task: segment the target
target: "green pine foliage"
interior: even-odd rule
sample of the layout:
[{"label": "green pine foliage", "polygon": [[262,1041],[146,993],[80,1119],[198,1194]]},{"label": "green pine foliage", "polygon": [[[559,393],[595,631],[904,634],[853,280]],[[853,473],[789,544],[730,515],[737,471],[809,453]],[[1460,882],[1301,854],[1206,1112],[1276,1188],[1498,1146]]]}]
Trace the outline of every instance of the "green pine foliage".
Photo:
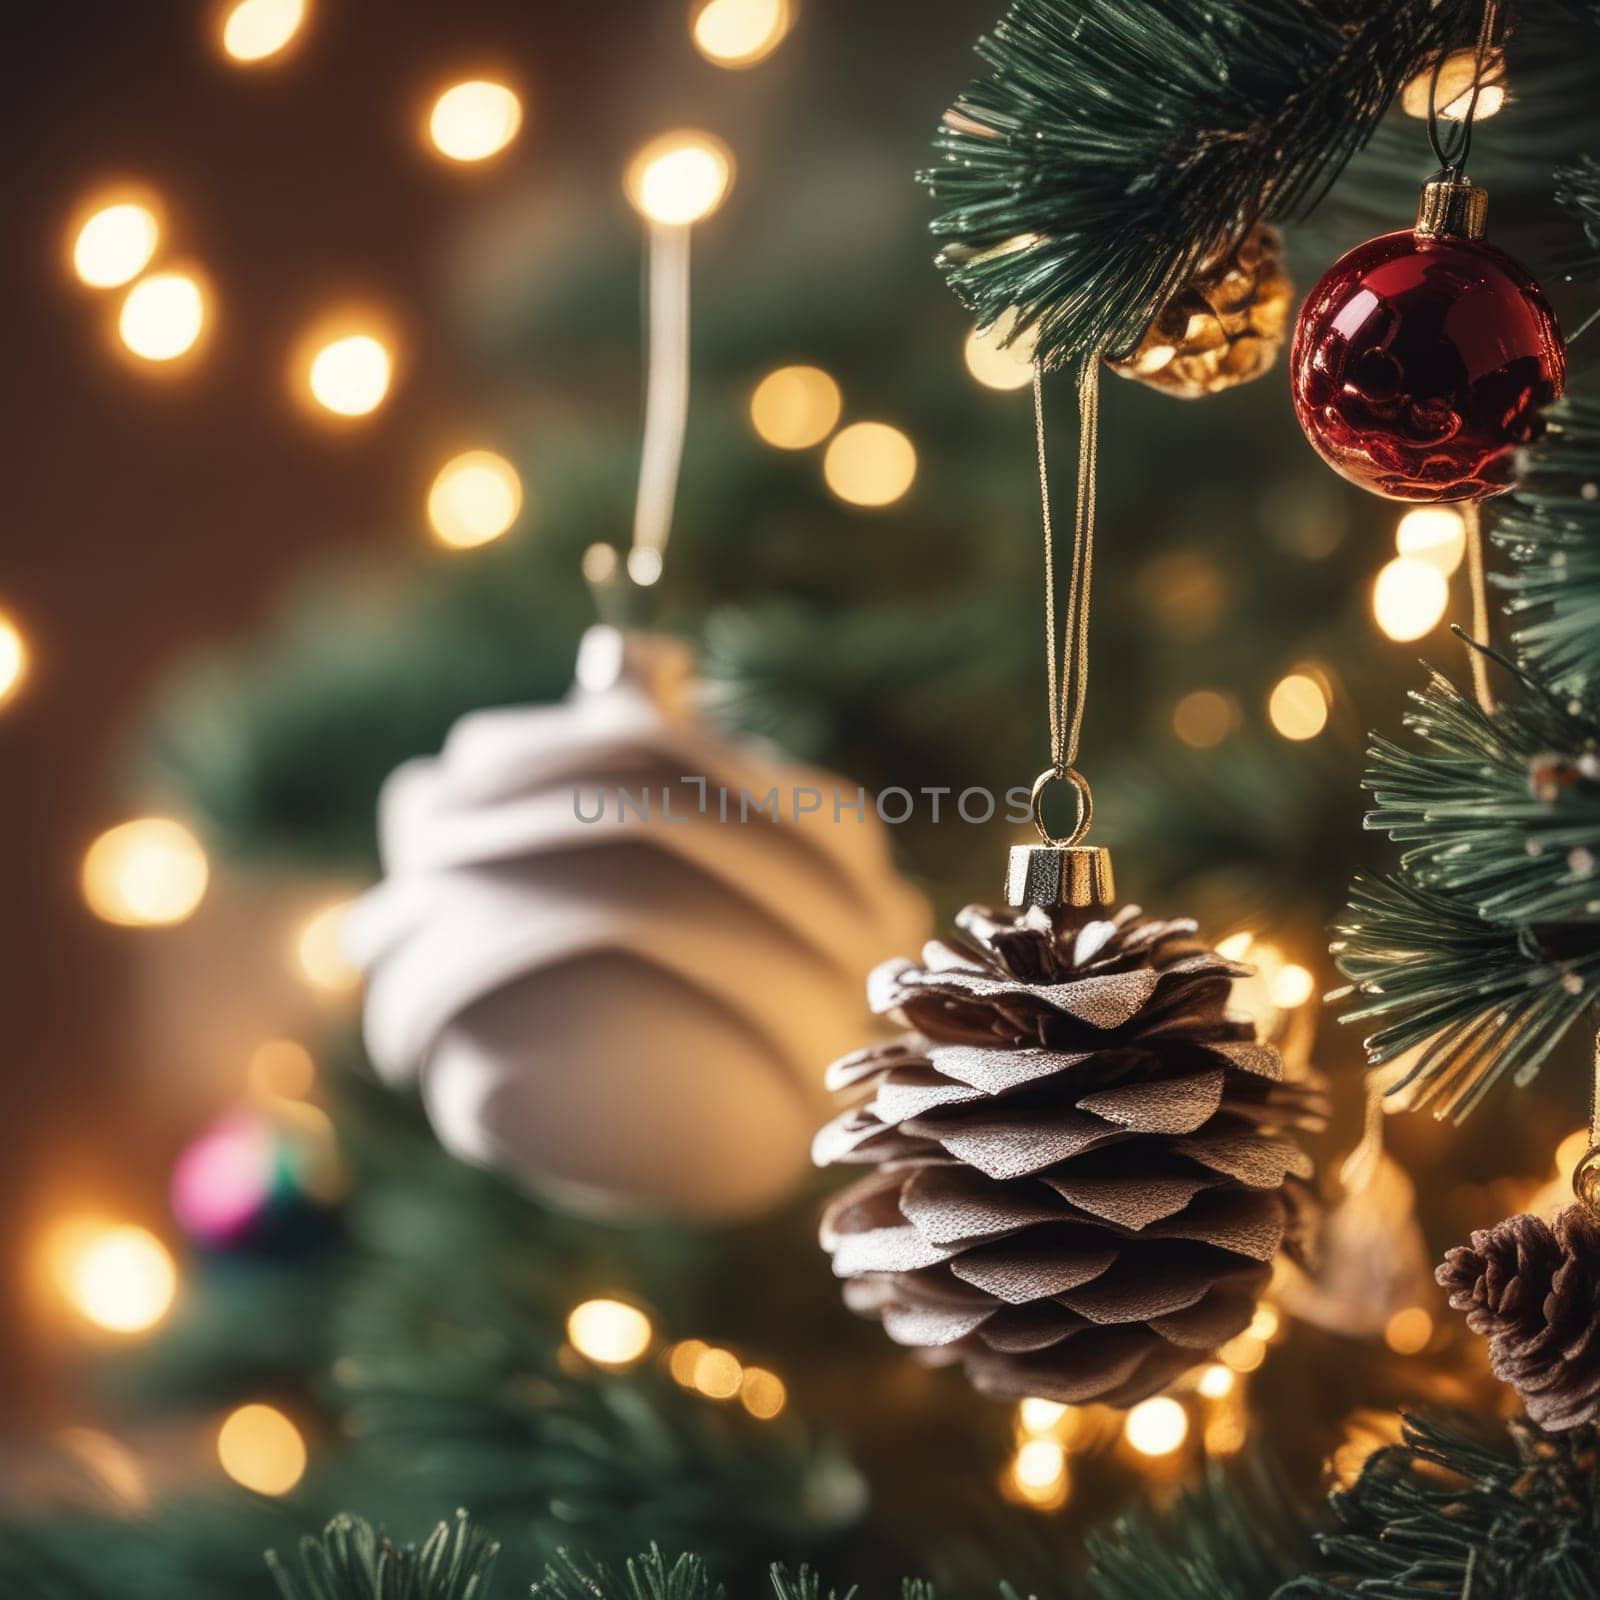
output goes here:
[{"label": "green pine foliage", "polygon": [[991,73],[963,92],[936,136],[937,163],[923,177],[944,209],[934,225],[950,285],[985,326],[1015,307],[1017,331],[1036,330],[1038,358],[1053,368],[1103,348],[1126,350],[1204,258],[1237,242],[1258,219],[1293,217],[1312,207],[1372,132],[1394,96],[1437,49],[1475,27],[1476,7],[1463,3],[1239,0],[1198,8],[1145,0],[1018,0],[978,48]]},{"label": "green pine foliage", "polygon": [[1376,801],[1367,823],[1403,846],[1397,875],[1357,879],[1335,949],[1341,970],[1355,982],[1355,998],[1343,1020],[1382,1023],[1366,1040],[1370,1060],[1382,1064],[1417,1046],[1425,1046],[1397,1088],[1416,1085],[1415,1105],[1436,1104],[1440,1114],[1463,1118],[1506,1075],[1521,1085],[1531,1080],[1570,1026],[1600,994],[1600,890],[1593,878],[1600,861],[1600,729],[1586,713],[1528,682],[1515,699],[1488,714],[1446,679],[1435,673],[1405,719],[1420,747],[1375,739],[1367,783]]},{"label": "green pine foliage", "polygon": [[1279,1591],[1276,1600],[1335,1600],[1356,1594],[1367,1600],[1420,1600],[1427,1596],[1513,1600],[1595,1600],[1600,1594],[1600,1442],[1593,1427],[1551,1436],[1524,1422],[1512,1422],[1500,1437],[1486,1436],[1466,1426],[1410,1418],[1401,1444],[1380,1450],[1367,1461],[1355,1486],[1331,1497],[1339,1529],[1318,1537],[1323,1559],[1316,1574],[1300,1578]]},{"label": "green pine foliage", "polygon": [[1266,1472],[1258,1468],[1253,1476],[1235,1479],[1213,1469],[1198,1487],[1185,1491],[1162,1516],[1141,1510],[1121,1518],[1108,1530],[1091,1534],[1087,1542],[1091,1565],[1087,1585],[1095,1600],[1254,1600],[1304,1571],[1311,1554],[1305,1521]]},{"label": "green pine foliage", "polygon": [[440,1523],[420,1546],[401,1548],[364,1520],[344,1514],[333,1519],[319,1538],[307,1537],[300,1542],[298,1570],[294,1571],[271,1550],[265,1560],[284,1600],[487,1600],[500,1547],[470,1522],[465,1511],[458,1511],[453,1523]]}]

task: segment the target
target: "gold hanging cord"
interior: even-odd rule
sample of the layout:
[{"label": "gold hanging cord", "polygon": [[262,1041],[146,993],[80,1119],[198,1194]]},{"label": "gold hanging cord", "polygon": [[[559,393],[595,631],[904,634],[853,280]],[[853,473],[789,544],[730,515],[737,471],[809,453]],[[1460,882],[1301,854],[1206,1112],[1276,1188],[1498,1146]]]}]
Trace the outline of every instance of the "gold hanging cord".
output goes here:
[{"label": "gold hanging cord", "polygon": [[[1094,350],[1084,357],[1078,377],[1079,444],[1076,506],[1066,612],[1058,635],[1054,540],[1046,448],[1042,367],[1035,362],[1032,383],[1045,564],[1045,625],[1051,765],[1036,777],[1031,796],[1032,819],[1045,845],[1068,848],[1082,842],[1093,820],[1093,799],[1088,783],[1075,768],[1088,685],[1090,604],[1096,509],[1100,352]],[[1077,793],[1078,821],[1067,837],[1055,837],[1041,816],[1043,796],[1051,782],[1068,782]]]}]

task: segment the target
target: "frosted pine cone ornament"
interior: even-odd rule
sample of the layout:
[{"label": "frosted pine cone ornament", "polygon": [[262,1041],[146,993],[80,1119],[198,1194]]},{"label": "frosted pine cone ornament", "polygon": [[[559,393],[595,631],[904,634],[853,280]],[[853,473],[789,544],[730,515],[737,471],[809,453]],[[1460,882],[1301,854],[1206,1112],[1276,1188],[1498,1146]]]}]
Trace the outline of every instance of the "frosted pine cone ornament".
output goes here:
[{"label": "frosted pine cone ornament", "polygon": [[393,1082],[418,1079],[429,1116],[446,1147],[578,1209],[615,1214],[663,1211],[713,1221],[753,1214],[782,1198],[804,1173],[809,1136],[826,1101],[816,1064],[860,1034],[860,981],[873,964],[927,928],[923,902],[892,870],[885,829],[839,778],[780,762],[766,747],[719,738],[692,714],[688,652],[670,642],[596,627],[583,641],[576,688],[561,705],[473,712],[454,727],[439,758],[407,763],[386,784],[379,815],[386,879],[350,913],[349,944],[368,976],[364,1034],[376,1069]]},{"label": "frosted pine cone ornament", "polygon": [[960,1362],[977,1388],[1000,1397],[1131,1405],[1160,1389],[1248,1325],[1278,1250],[1299,1248],[1311,1224],[1310,1162],[1288,1134],[1321,1125],[1324,1109],[1317,1084],[1285,1082],[1280,1056],[1225,1010],[1231,981],[1244,970],[1202,944],[1191,921],[1145,919],[1137,909],[1031,904],[999,912],[971,906],[957,918],[958,937],[928,944],[920,965],[902,959],[882,965],[868,982],[871,1007],[908,1029],[898,1041],[845,1056],[829,1072],[830,1086],[865,1096],[817,1136],[815,1160],[873,1167],[828,1207],[821,1235],[852,1310],[879,1318],[890,1336],[933,1364]]}]

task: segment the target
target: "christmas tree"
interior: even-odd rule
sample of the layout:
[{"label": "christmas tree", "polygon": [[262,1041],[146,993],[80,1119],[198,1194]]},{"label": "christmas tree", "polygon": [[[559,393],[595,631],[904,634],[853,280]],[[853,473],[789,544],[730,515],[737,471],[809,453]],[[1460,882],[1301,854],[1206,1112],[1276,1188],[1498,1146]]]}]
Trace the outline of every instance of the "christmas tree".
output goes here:
[{"label": "christmas tree", "polygon": [[[1600,130],[1587,81],[1600,18],[1578,4],[1017,1],[983,38],[974,84],[932,78],[970,20],[908,4],[837,19],[769,0],[712,0],[649,27],[652,96],[714,129],[645,145],[628,170],[575,147],[552,233],[532,248],[509,190],[463,243],[458,338],[503,404],[493,445],[449,459],[428,494],[435,551],[318,568],[257,635],[181,665],[140,722],[127,785],[178,810],[206,848],[188,905],[140,907],[137,866],[85,877],[109,921],[246,927],[214,960],[248,985],[263,922],[292,924],[301,972],[325,1003],[292,1012],[171,1171],[183,1293],[169,1317],[171,1256],[133,1227],[63,1240],[67,1302],[130,1342],[85,1364],[94,1424],[27,1441],[0,1532],[0,1592],[43,1596],[685,1600],[741,1595],[1225,1597],[1375,1593],[1597,1594],[1588,1345],[1600,1273],[1583,1216],[1598,1128],[1579,1132],[1598,985],[1600,416],[1583,336],[1600,282]],[[1422,429],[1429,473],[1479,424],[1495,427],[1489,498],[1401,509],[1338,481],[1297,436],[1310,370],[1287,348],[1292,295],[1371,232],[1410,229],[1429,174],[1454,206],[1490,192],[1489,238],[1543,283],[1568,334],[1565,389],[1439,429],[1369,385],[1376,432]],[[911,1031],[875,1042],[858,982],[965,902],[998,903],[1003,850],[1024,836],[1008,790],[1083,767],[1124,894],[1198,919],[1074,919],[1048,907],[962,915],[961,934],[876,973],[871,1004]],[[1069,370],[1080,383],[1077,531],[1098,529],[1083,748],[1057,736],[1086,672],[1082,643],[1041,660],[1040,473],[1069,540]],[[476,81],[429,123],[442,161],[514,162],[527,135],[506,83]],[[317,404],[360,414],[374,328],[323,345],[304,375]],[[829,1055],[837,1083],[871,1096],[822,1135],[818,1157],[873,1164],[863,1188],[801,1171]],[[566,795],[676,813],[642,844],[549,803]],[[1330,1086],[1320,1225],[1297,1135],[1320,1124]],[[899,1347],[955,1351],[986,1397]],[[222,34],[272,62],[246,0]],[[133,836],[170,871],[194,838]],[[1460,212],[1424,237],[1479,243]],[[1439,311],[1447,331],[1487,317],[1478,303]],[[352,954],[370,982],[359,1041]],[[315,59],[313,24],[277,72]],[[949,102],[928,154],[924,111]]]}]

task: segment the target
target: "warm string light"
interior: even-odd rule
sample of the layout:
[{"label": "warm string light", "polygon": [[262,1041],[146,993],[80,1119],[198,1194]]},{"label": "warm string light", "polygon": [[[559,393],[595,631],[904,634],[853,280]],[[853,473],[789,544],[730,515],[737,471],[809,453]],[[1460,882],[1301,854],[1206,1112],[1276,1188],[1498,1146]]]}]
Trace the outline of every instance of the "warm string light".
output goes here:
[{"label": "warm string light", "polygon": [[787,1408],[787,1388],[780,1377],[766,1368],[745,1364],[732,1352],[697,1339],[687,1339],[674,1344],[667,1353],[667,1368],[676,1383],[711,1400],[723,1403],[737,1401],[751,1417],[764,1421],[776,1419]]},{"label": "warm string light", "polygon": [[515,138],[522,124],[522,101],[513,89],[501,82],[482,78],[453,83],[436,98],[427,121],[428,137],[437,152],[449,160],[459,163],[481,162],[503,151]]},{"label": "warm string light", "polygon": [[1149,1457],[1159,1457],[1171,1454],[1183,1444],[1189,1433],[1189,1416],[1182,1404],[1169,1396],[1158,1396],[1138,1403],[1128,1412],[1124,1426],[1124,1435],[1129,1445],[1139,1454]]},{"label": "warm string light", "polygon": [[685,227],[705,219],[721,205],[731,187],[734,171],[733,156],[725,144],[713,136],[693,129],[659,135],[639,150],[628,165],[624,180],[625,193],[637,211],[649,221],[666,226]]},{"label": "warm string light", "polygon": [[168,1248],[149,1230],[132,1224],[110,1224],[77,1219],[59,1226],[46,1244],[51,1275],[68,1305],[86,1322],[104,1331],[124,1335],[143,1334],[165,1318],[177,1294],[177,1269]]},{"label": "warm string light", "polygon": [[1273,688],[1268,699],[1268,717],[1275,731],[1286,739],[1298,742],[1313,739],[1326,728],[1329,716],[1329,700],[1324,684],[1315,676],[1303,670],[1285,675]]},{"label": "warm string light", "polygon": [[427,517],[438,542],[451,549],[469,549],[488,543],[504,535],[516,521],[522,509],[523,493],[520,478],[511,463],[494,452],[480,449],[459,454],[444,465],[433,480],[427,499]]},{"label": "warm string light", "polygon": [[969,373],[980,385],[994,390],[1009,391],[1026,387],[1032,382],[1035,336],[1031,333],[1007,343],[1015,324],[1016,310],[1008,309],[986,329],[974,327],[968,335],[963,348],[964,361]]},{"label": "warm string light", "polygon": [[207,295],[196,276],[185,270],[165,270],[142,277],[126,293],[117,320],[118,335],[129,352],[142,360],[157,364],[173,361],[191,351],[201,337],[207,322]]},{"label": "warm string light", "polygon": [[86,286],[99,289],[116,288],[131,282],[149,265],[159,247],[161,235],[160,221],[151,206],[139,201],[123,200],[100,206],[79,225],[72,244],[72,269]]},{"label": "warm string light", "polygon": [[172,818],[145,817],[119,825],[100,835],[90,846],[83,860],[80,879],[85,901],[97,917],[115,925],[133,927],[170,926],[184,921],[197,910],[206,892],[210,872],[205,854],[192,832]]},{"label": "warm string light", "polygon": [[251,1095],[268,1102],[279,1100],[300,1100],[310,1093],[316,1082],[316,1064],[309,1051],[298,1042],[287,1039],[275,1039],[264,1042],[252,1053],[248,1065],[248,1081]]},{"label": "warm string light", "polygon": [[1396,1312],[1388,1319],[1384,1329],[1384,1341],[1395,1354],[1410,1355],[1419,1353],[1426,1348],[1433,1336],[1434,1324],[1432,1315],[1423,1307],[1409,1307]]},{"label": "warm string light", "polygon": [[250,65],[269,60],[284,51],[299,33],[306,16],[306,0],[238,0],[223,16],[219,39],[222,52],[237,64]]},{"label": "warm string light", "polygon": [[852,505],[865,508],[882,508],[902,498],[911,487],[917,472],[917,455],[911,440],[899,429],[881,422],[865,421],[851,424],[834,435],[825,452],[823,468],[826,484],[837,497]]},{"label": "warm string light", "polygon": [[345,953],[343,942],[344,921],[352,903],[348,898],[324,905],[311,913],[300,925],[295,934],[292,947],[295,968],[303,979],[313,987],[331,994],[348,992],[360,985],[362,973]]},{"label": "warm string light", "polygon": [[1421,506],[1408,511],[1400,519],[1394,536],[1398,555],[1437,568],[1446,578],[1454,573],[1464,558],[1466,547],[1466,523],[1460,512],[1449,506]]},{"label": "warm string light", "polygon": [[573,1308],[566,1321],[567,1336],[574,1349],[586,1359],[598,1365],[619,1369],[633,1365],[647,1354],[654,1335],[650,1319],[637,1306],[615,1299],[599,1298],[585,1301]]},{"label": "warm string light", "polygon": [[309,362],[305,381],[312,397],[324,410],[342,417],[354,418],[372,414],[384,401],[391,385],[393,364],[391,353],[382,339],[372,332],[353,332],[330,340],[316,349]]},{"label": "warm string light", "polygon": [[1237,701],[1222,692],[1210,689],[1198,689],[1185,695],[1174,705],[1171,722],[1174,735],[1184,744],[1197,749],[1211,748],[1220,743],[1239,726],[1241,715]]},{"label": "warm string light", "polygon": [[1405,556],[1389,561],[1378,573],[1372,592],[1372,607],[1374,618],[1381,631],[1393,641],[1406,642],[1420,638],[1432,630],[1443,617],[1449,599],[1447,579],[1436,565]]},{"label": "warm string light", "polygon": [[27,676],[30,660],[27,642],[18,624],[4,612],[0,610],[0,708],[4,707],[19,694]]},{"label": "warm string light", "polygon": [[261,1495],[282,1496],[294,1488],[303,1476],[307,1465],[307,1448],[299,1429],[283,1412],[268,1404],[253,1403],[240,1406],[224,1419],[217,1434],[217,1456],[225,1473],[243,1487]]},{"label": "warm string light", "polygon": [[838,384],[829,374],[814,366],[796,365],[779,368],[765,376],[752,392],[749,417],[756,432],[765,443],[788,451],[809,448],[825,440],[838,424],[842,409],[842,396]]},{"label": "warm string light", "polygon": [[696,47],[706,59],[721,67],[737,69],[754,66],[768,57],[785,38],[793,22],[791,0],[702,0],[691,21],[691,36]]}]

